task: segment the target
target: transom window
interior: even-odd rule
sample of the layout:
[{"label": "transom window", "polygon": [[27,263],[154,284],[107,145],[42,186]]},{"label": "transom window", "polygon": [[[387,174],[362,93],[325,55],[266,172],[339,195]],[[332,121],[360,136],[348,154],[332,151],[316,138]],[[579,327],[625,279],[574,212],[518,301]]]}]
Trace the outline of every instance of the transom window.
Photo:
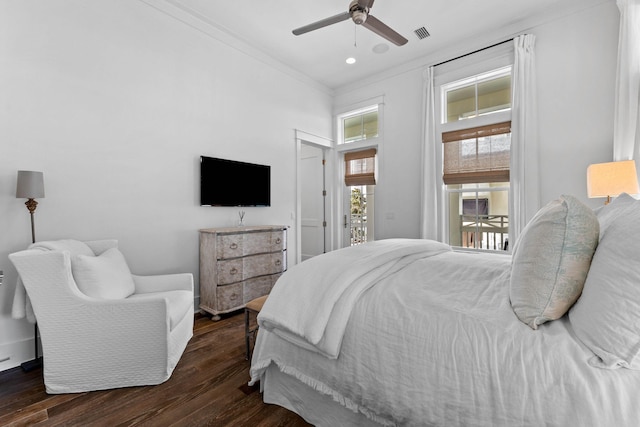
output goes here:
[{"label": "transom window", "polygon": [[355,111],[346,116],[342,116],[342,123],[343,139],[338,143],[350,143],[374,138],[378,137],[378,105],[360,110]]},{"label": "transom window", "polygon": [[444,100],[443,105],[442,123],[449,123],[473,118],[497,112],[511,110],[511,66],[500,69],[447,84],[442,87]]}]

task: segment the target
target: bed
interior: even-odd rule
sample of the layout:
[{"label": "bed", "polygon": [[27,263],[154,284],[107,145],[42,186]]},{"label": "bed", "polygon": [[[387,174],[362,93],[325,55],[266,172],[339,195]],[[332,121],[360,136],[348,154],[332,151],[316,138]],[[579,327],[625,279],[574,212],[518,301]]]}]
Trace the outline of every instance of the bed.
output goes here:
[{"label": "bed", "polygon": [[571,196],[563,196],[544,207],[526,227],[511,254],[460,252],[440,242],[415,239],[388,239],[330,252],[292,267],[277,282],[258,317],[260,328],[251,363],[251,385],[259,382],[264,401],[291,409],[316,426],[378,425],[491,426],[636,426],[640,417],[640,360],[637,356],[640,349],[640,251],[634,237],[640,235],[640,202],[624,194],[596,213]]}]

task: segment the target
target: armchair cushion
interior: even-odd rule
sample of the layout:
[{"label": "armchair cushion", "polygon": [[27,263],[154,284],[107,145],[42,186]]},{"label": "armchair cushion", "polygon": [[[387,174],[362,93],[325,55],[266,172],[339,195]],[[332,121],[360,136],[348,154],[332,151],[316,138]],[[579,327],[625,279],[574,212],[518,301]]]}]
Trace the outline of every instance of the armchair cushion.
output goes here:
[{"label": "armchair cushion", "polygon": [[123,299],[133,294],[135,290],[135,285],[131,273],[122,253],[116,248],[112,248],[107,250],[98,256],[73,254],[71,260],[72,273],[79,290],[88,296],[96,298],[107,299]]},{"label": "armchair cushion", "polygon": [[175,290],[173,291],[159,292],[143,294],[133,294],[128,299],[141,301],[147,299],[165,299],[167,302],[168,314],[170,322],[170,330],[173,330],[176,325],[183,319],[188,312],[192,311],[193,303],[193,293],[185,290]]}]

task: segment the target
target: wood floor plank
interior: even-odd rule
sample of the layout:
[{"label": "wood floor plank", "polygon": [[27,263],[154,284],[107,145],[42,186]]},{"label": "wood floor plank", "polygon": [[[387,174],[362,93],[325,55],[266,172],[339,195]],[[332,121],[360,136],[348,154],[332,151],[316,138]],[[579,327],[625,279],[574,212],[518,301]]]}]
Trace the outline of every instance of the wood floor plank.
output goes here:
[{"label": "wood floor plank", "polygon": [[30,426],[38,424],[43,421],[47,421],[48,417],[47,411],[45,409],[35,412],[30,412],[27,414],[10,422],[0,424],[7,427],[17,427]]},{"label": "wood floor plank", "polygon": [[71,394],[49,395],[45,392],[41,368],[25,374],[19,367],[0,373],[0,425],[13,427],[26,426],[136,426],[140,427],[149,426],[264,426],[309,426],[304,420],[295,414],[281,407],[264,404],[258,387],[248,387],[250,363],[245,360],[244,317],[240,312],[213,323],[208,317],[197,314],[195,319],[194,334],[170,379],[158,386],[135,387]]}]

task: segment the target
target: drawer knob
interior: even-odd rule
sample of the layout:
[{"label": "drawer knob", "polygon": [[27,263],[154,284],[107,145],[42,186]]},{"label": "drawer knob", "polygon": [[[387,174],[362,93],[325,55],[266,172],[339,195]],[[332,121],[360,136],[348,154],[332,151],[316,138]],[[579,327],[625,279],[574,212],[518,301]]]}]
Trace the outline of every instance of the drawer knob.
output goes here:
[{"label": "drawer knob", "polygon": [[234,275],[238,273],[238,272],[237,268],[234,267],[228,272],[232,275]]},{"label": "drawer knob", "polygon": [[238,294],[234,293],[230,295],[230,299],[231,301],[235,301],[238,297]]},{"label": "drawer knob", "polygon": [[282,263],[282,261],[278,259],[278,260],[275,261],[275,265],[278,266],[280,266]]},{"label": "drawer knob", "polygon": [[280,240],[282,239],[278,237],[276,240],[276,244],[280,244],[282,240]]},{"label": "drawer knob", "polygon": [[234,250],[238,248],[238,244],[235,242],[234,242],[230,244],[230,249]]}]

